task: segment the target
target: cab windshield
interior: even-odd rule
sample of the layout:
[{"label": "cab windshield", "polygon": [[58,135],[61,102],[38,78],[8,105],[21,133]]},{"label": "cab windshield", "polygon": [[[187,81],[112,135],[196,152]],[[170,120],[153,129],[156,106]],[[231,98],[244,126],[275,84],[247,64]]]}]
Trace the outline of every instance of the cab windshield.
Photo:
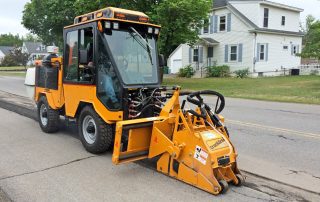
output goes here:
[{"label": "cab windshield", "polygon": [[121,77],[124,83],[128,85],[141,84],[153,84],[158,83],[158,75],[156,61],[157,52],[156,41],[154,37],[146,34],[142,34],[132,27],[127,28],[129,29],[123,30],[112,30],[112,32],[107,32],[103,34],[104,37],[107,42],[111,55],[115,62]]}]

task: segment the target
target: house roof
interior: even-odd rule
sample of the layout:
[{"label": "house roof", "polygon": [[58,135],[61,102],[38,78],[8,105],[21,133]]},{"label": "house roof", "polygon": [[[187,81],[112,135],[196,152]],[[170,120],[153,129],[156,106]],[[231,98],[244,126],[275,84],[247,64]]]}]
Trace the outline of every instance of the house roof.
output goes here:
[{"label": "house roof", "polygon": [[180,49],[183,44],[181,44],[169,55],[168,59],[175,53]]},{"label": "house roof", "polygon": [[41,46],[44,45],[40,42],[24,42],[24,44],[29,54],[36,53],[46,53],[48,52],[44,49],[45,50],[41,49]]},{"label": "house roof", "polygon": [[227,5],[227,0],[214,0],[213,3],[213,8],[217,8],[224,7]]},{"label": "house roof", "polygon": [[[227,6],[230,10],[247,24],[254,29],[250,31],[252,32],[263,33],[268,33],[279,34],[295,36],[304,36],[305,33],[301,32],[296,32],[281,30],[272,29],[264,28],[260,28],[254,23],[249,19],[241,12],[231,4],[227,2]],[[270,2],[265,0],[250,0],[253,1],[259,1]],[[242,1],[240,0],[224,0],[227,1]],[[244,0],[247,1],[249,0]],[[272,1],[271,3],[273,3]]]},{"label": "house roof", "polygon": [[227,6],[229,1],[264,1],[262,0],[214,0],[213,2],[213,6],[214,10],[216,8],[224,7]]},{"label": "house roof", "polygon": [[228,4],[228,7],[237,15],[241,18],[248,24],[252,27],[254,28],[258,28],[258,26],[249,19],[241,12],[233,6],[230,4]]},{"label": "house roof", "polygon": [[217,8],[226,7],[229,3],[230,2],[242,2],[240,1],[247,2],[254,1],[259,2],[264,5],[270,6],[277,7],[293,11],[299,12],[303,12],[303,9],[287,5],[270,1],[268,0],[214,0],[213,4],[213,8],[215,9]]},{"label": "house roof", "polygon": [[294,32],[290,31],[278,30],[274,29],[258,28],[254,28],[256,29],[249,31],[251,32],[266,33],[280,34],[287,35],[296,36],[300,36],[302,37],[306,34],[303,32]]},{"label": "house roof", "polygon": [[298,12],[302,12],[305,10],[297,7],[295,7],[283,4],[270,1],[266,0],[264,0],[260,3],[263,5],[271,6],[285,9]]},{"label": "house roof", "polygon": [[219,44],[220,43],[212,38],[202,37],[204,38],[201,38],[204,42],[208,44],[213,45]]},{"label": "house roof", "polygon": [[7,46],[0,46],[0,51],[3,52],[4,55],[8,55],[14,48],[15,47]]}]

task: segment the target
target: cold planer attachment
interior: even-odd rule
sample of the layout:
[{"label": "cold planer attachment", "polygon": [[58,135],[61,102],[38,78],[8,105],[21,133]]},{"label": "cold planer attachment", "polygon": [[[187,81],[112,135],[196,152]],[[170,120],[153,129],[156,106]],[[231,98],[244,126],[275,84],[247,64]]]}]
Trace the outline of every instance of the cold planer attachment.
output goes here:
[{"label": "cold planer attachment", "polygon": [[[228,132],[223,123],[224,121],[223,117],[218,114],[223,110],[225,101],[222,95],[214,91],[202,91],[188,94],[187,101],[197,106],[195,110],[184,110],[185,100],[182,108],[179,103],[180,89],[178,88],[173,92],[172,96],[162,109],[161,113],[158,117],[137,119],[117,122],[112,161],[116,164],[126,163],[148,158],[150,159],[157,157],[157,170],[162,173],[202,189],[215,195],[226,192],[230,182],[238,186],[244,184],[244,178],[241,174],[237,166],[236,160],[237,154],[234,147],[230,141]],[[209,105],[204,103],[201,95],[214,95],[218,97],[217,103],[214,112]]]}]

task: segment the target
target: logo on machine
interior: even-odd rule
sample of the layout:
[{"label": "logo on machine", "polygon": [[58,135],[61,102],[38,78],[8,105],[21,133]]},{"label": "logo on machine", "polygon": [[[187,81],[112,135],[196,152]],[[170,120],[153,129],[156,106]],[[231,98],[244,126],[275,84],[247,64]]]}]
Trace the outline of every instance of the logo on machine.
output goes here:
[{"label": "logo on machine", "polygon": [[212,145],[210,147],[211,150],[216,150],[214,149],[220,145],[226,141],[222,138],[217,141]]}]

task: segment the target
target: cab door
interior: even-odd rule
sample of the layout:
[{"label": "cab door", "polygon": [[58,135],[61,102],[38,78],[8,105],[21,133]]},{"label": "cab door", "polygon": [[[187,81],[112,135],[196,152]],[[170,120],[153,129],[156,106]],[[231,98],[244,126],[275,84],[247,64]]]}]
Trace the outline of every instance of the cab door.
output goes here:
[{"label": "cab door", "polygon": [[96,94],[95,77],[95,71],[92,65],[90,65],[94,60],[94,38],[95,34],[94,23],[81,26],[77,26],[76,28],[71,28],[64,31],[65,44],[64,59],[63,84],[65,100],[65,107],[67,116],[74,117],[78,108],[80,102],[87,102],[92,103],[94,99]]}]

